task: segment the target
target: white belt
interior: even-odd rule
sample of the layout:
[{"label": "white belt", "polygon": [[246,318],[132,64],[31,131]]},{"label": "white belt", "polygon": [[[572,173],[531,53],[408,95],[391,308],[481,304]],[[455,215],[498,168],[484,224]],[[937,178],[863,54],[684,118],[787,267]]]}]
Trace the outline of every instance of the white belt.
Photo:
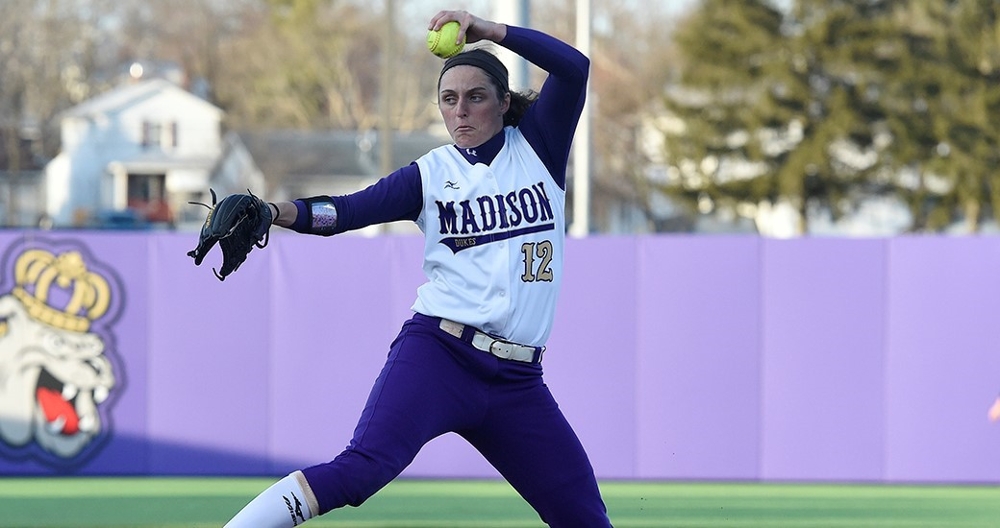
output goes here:
[{"label": "white belt", "polygon": [[[540,363],[545,347],[537,347],[518,344],[496,338],[476,329],[471,340],[472,346],[482,351],[487,352],[499,358],[530,363]],[[460,323],[442,318],[439,327],[444,331],[460,339],[464,336],[465,325]]]}]

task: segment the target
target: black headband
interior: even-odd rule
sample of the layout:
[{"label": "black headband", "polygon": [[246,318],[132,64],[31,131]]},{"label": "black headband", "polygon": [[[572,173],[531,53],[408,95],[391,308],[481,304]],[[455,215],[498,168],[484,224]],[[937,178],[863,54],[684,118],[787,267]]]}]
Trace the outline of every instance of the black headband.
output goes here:
[{"label": "black headband", "polygon": [[439,87],[440,81],[446,71],[455,66],[462,65],[469,65],[477,67],[483,70],[502,87],[501,96],[509,92],[508,77],[508,71],[501,61],[494,54],[479,48],[469,51],[460,53],[446,60],[439,76]]}]

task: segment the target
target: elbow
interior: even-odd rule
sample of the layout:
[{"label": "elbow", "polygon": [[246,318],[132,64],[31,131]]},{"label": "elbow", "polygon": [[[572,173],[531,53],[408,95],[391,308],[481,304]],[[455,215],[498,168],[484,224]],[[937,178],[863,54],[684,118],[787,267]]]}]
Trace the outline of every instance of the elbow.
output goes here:
[{"label": "elbow", "polygon": [[576,65],[579,75],[581,82],[586,83],[589,77],[591,65],[591,62],[589,58],[581,53],[578,60],[576,61]]}]

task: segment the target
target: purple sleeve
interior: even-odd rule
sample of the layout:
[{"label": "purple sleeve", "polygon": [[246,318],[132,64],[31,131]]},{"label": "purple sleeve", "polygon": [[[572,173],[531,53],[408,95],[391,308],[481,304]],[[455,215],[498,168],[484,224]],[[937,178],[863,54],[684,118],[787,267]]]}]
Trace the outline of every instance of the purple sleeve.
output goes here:
[{"label": "purple sleeve", "polygon": [[565,188],[566,169],[573,137],[583,109],[587,90],[590,62],[588,58],[571,46],[553,37],[531,29],[508,26],[507,35],[500,44],[549,73],[541,89],[537,100],[524,115],[518,127],[561,188]]},{"label": "purple sleeve", "polygon": [[[337,219],[333,234],[359,229],[372,225],[403,220],[416,220],[420,213],[423,205],[422,190],[419,167],[413,163],[396,171],[364,189],[348,195],[330,197],[336,209]],[[296,223],[289,228],[307,234],[312,232],[309,222],[309,213],[303,200],[295,200],[298,211]]]}]

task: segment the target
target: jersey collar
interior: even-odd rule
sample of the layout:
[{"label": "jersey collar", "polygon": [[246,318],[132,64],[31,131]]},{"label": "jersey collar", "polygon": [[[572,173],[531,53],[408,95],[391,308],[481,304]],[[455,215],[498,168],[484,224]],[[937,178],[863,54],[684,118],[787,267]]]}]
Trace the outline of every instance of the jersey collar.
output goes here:
[{"label": "jersey collar", "polygon": [[505,144],[505,130],[502,129],[499,133],[494,136],[478,147],[466,148],[461,148],[456,145],[452,145],[470,164],[474,165],[478,163],[490,164]]}]

